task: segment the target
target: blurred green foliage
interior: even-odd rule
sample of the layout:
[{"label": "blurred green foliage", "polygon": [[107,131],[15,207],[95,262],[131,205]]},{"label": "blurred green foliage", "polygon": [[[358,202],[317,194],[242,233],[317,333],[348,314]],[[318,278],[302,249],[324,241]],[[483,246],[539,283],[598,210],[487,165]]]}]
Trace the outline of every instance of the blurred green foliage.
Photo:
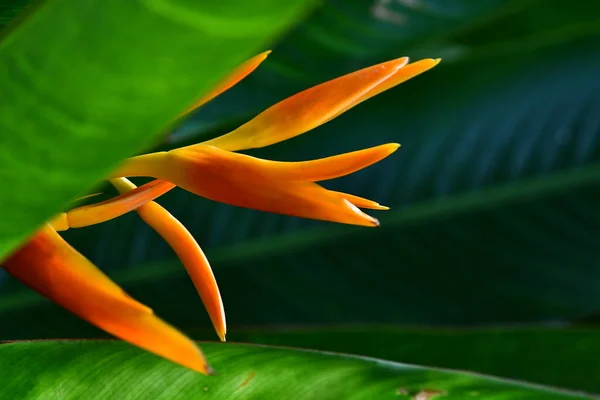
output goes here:
[{"label": "blurred green foliage", "polygon": [[[379,229],[354,228],[235,208],[201,199],[177,189],[158,200],[185,224],[207,252],[221,287],[232,339],[340,351],[428,365],[465,369],[599,393],[595,363],[600,353],[592,343],[600,338],[594,324],[583,332],[571,329],[582,321],[593,322],[600,313],[600,84],[600,4],[554,0],[408,1],[393,0],[331,1],[321,3],[302,23],[279,38],[266,62],[245,80],[172,129],[155,148],[165,149],[197,142],[229,131],[275,102],[312,85],[365,66],[401,56],[444,58],[443,62],[433,70],[372,99],[314,131],[284,143],[247,153],[277,160],[312,159],[391,141],[403,144],[398,153],[371,168],[327,184],[329,188],[350,192],[392,207],[392,211],[373,213],[383,223]],[[137,298],[153,307],[166,320],[199,338],[214,340],[206,330],[209,324],[193,286],[169,247],[133,214],[99,226],[66,232],[65,238]],[[0,339],[72,337],[97,337],[103,334],[7,278],[0,277]],[[461,339],[431,330],[406,336],[401,330],[413,325],[435,327],[461,326]],[[469,333],[470,328],[502,324],[508,327],[496,335]],[[288,334],[277,329],[289,324],[310,326],[314,333]],[[517,324],[559,326],[558,330],[522,330]],[[376,325],[397,326],[382,338]],[[361,324],[364,335],[338,326]],[[256,326],[258,334],[245,334],[244,326]],[[122,116],[126,128],[139,120]],[[336,337],[322,331],[336,325]],[[537,356],[526,356],[534,346]]]}]

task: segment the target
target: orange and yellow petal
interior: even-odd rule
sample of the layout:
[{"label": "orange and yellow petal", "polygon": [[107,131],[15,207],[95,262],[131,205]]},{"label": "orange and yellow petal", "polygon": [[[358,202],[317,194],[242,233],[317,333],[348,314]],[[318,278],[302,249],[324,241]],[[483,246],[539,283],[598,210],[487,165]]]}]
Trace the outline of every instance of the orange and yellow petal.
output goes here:
[{"label": "orange and yellow petal", "polygon": [[365,101],[374,96],[392,88],[436,66],[442,59],[423,59],[407,65],[398,70],[392,75],[390,77],[373,88],[351,104],[349,104],[346,108],[342,109],[335,115],[331,119],[336,117],[353,107]]},{"label": "orange and yellow petal", "polygon": [[182,113],[180,117],[185,115],[216,97],[238,83],[256,69],[267,57],[271,51],[269,50],[251,58],[238,67],[223,81],[216,87],[207,94],[195,102]]},{"label": "orange and yellow petal", "polygon": [[189,185],[181,187],[203,197],[226,204],[268,212],[304,218],[371,227],[379,226],[379,222],[374,218],[364,213],[349,201],[342,197],[332,193],[315,183],[299,181],[292,182],[250,181],[243,178],[238,174],[232,175],[210,172],[199,176],[192,173],[189,177]]},{"label": "orange and yellow petal", "polygon": [[[378,226],[378,221],[359,210],[356,206],[339,194],[327,190],[317,184],[305,179],[314,176],[317,171],[311,167],[307,168],[305,176],[293,170],[293,162],[280,171],[282,163],[265,160],[204,145],[194,146],[193,150],[186,148],[131,158],[114,173],[112,177],[131,176],[149,176],[170,181],[187,190],[203,197],[232,205],[293,216],[366,226]],[[347,163],[344,168],[327,167],[329,175],[318,176],[325,178],[357,170],[355,163]],[[367,157],[356,157],[364,164],[371,164],[374,159]],[[378,150],[374,152],[380,160],[384,154],[390,154],[390,149],[384,149],[383,153]],[[353,155],[346,160],[354,160]]]},{"label": "orange and yellow petal", "polygon": [[342,192],[330,191],[330,192],[335,194],[345,199],[351,203],[355,206],[359,208],[378,210],[389,210],[389,207],[380,204],[374,201],[354,195]]},{"label": "orange and yellow petal", "polygon": [[157,198],[166,193],[176,186],[169,182],[159,180],[155,180],[131,191],[99,203],[78,207],[56,216],[49,223],[55,230],[62,231],[71,228],[78,228],[98,224],[118,217],[136,209],[144,204]]},{"label": "orange and yellow petal", "polygon": [[240,164],[240,168],[245,168],[245,164],[256,164],[255,173],[260,174],[263,179],[267,179],[290,181],[308,181],[315,182],[333,179],[344,176],[363,169],[382,160],[396,151],[401,146],[395,142],[329,157],[309,161],[289,162],[272,161],[220,150],[213,147],[200,144],[184,147],[173,151],[183,157],[203,159],[211,151],[214,162],[232,166]]},{"label": "orange and yellow petal", "polygon": [[[182,262],[205,306],[215,330],[221,341],[225,341],[226,331],[226,319],[222,300],[217,283],[207,258],[202,250],[189,231],[177,219],[161,206],[155,202],[151,201],[140,207],[136,210],[142,219],[167,241]],[[111,183],[122,193],[126,193],[135,190],[136,186],[125,178],[111,179]]]},{"label": "orange and yellow petal", "polygon": [[36,291],[83,319],[119,338],[183,366],[204,374],[210,374],[212,371],[200,349],[187,337],[154,315],[151,309],[133,299],[59,236],[57,232],[46,224],[21,248],[4,260],[3,267],[12,275]]},{"label": "orange and yellow petal", "polygon": [[148,176],[155,177],[160,176],[179,186],[188,174],[186,171],[193,170],[218,169],[229,170],[231,174],[239,174],[246,172],[247,180],[295,181],[317,182],[344,176],[363,169],[387,157],[396,151],[401,146],[395,142],[329,157],[307,161],[293,162],[284,162],[268,160],[223,150],[219,148],[200,144],[181,148],[165,152],[152,153],[127,159],[113,174],[113,177]]},{"label": "orange and yellow petal", "polygon": [[366,68],[343,76],[305,90],[282,101],[267,109],[250,121],[233,131],[220,137],[202,143],[226,150],[233,151],[263,147],[286,140],[308,131],[328,121],[353,105],[400,70],[408,61],[407,56]]}]

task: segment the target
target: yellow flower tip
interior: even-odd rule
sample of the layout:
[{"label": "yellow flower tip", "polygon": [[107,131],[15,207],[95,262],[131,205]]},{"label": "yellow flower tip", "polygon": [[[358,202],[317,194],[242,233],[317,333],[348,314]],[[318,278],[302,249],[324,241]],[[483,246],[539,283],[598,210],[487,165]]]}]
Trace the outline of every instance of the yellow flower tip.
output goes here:
[{"label": "yellow flower tip", "polygon": [[342,192],[330,191],[332,193],[348,201],[355,206],[359,208],[371,209],[376,210],[389,210],[389,207],[383,206],[378,203],[374,201],[357,196]]},{"label": "yellow flower tip", "polygon": [[368,208],[373,210],[384,211],[390,210],[390,207],[384,206],[380,204],[376,203],[375,202],[372,206],[368,207],[364,207],[364,208]]},{"label": "yellow flower tip", "polygon": [[402,146],[398,143],[390,143],[382,146],[386,146],[384,147],[388,149],[389,153],[387,154],[390,155],[399,149]]},{"label": "yellow flower tip", "polygon": [[434,59],[429,58],[423,59],[409,64],[405,67],[406,69],[405,74],[406,72],[407,78],[403,80],[409,79],[426,71],[434,67],[440,63],[442,59],[440,58]]},{"label": "yellow flower tip", "polygon": [[178,117],[181,117],[191,112],[229,89],[238,83],[255,70],[267,57],[271,53],[270,49],[251,58],[240,65],[234,70],[210,92],[195,102],[182,112]]},{"label": "yellow flower tip", "polygon": [[259,64],[263,61],[271,54],[272,50],[266,50],[255,57],[257,63]]},{"label": "yellow flower tip", "polygon": [[[385,206],[375,202],[365,199],[360,199],[364,201],[365,202],[356,204],[358,203],[353,202],[357,207],[362,208],[380,211],[385,211],[390,210],[390,207]],[[351,201],[350,199],[347,200]]]}]

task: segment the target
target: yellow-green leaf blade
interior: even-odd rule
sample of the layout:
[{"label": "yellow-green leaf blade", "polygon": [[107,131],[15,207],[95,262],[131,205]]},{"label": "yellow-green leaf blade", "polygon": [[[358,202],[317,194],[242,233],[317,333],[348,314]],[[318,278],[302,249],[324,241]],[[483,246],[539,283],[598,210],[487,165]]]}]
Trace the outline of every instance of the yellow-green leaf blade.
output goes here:
[{"label": "yellow-green leaf blade", "polygon": [[440,399],[451,400],[479,398],[488,400],[537,399],[552,400],[586,398],[590,396],[461,372],[445,371],[341,354],[239,344],[204,343],[203,347],[217,372],[216,376],[208,377],[197,374],[120,342],[106,341],[42,341],[38,342],[17,342],[0,345],[0,379],[3,383],[2,393],[10,398],[51,400],[56,399],[100,398],[107,399],[272,399],[391,399],[406,400],[427,398],[418,393],[438,393]]}]

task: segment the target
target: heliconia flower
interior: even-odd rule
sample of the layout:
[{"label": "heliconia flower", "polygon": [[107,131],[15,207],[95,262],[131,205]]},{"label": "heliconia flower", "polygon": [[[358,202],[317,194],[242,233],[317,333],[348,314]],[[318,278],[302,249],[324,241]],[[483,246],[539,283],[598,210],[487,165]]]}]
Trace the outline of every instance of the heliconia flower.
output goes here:
[{"label": "heliconia flower", "polygon": [[[174,362],[204,374],[212,374],[211,369],[199,348],[187,337],[154,315],[151,309],[131,298],[83,256],[62,239],[57,232],[101,223],[135,210],[143,220],[168,242],[188,272],[207,310],[219,338],[224,341],[226,333],[225,313],[217,284],[208,261],[201,249],[187,229],[166,210],[153,200],[172,189],[175,185],[206,198],[233,205],[288,215],[363,226],[378,226],[379,222],[359,209],[385,210],[389,209],[373,201],[351,194],[325,189],[317,183],[349,174],[370,166],[393,153],[400,145],[392,143],[316,160],[297,162],[271,161],[236,153],[234,151],[263,147],[300,135],[327,122],[360,103],[435,66],[441,60],[427,59],[408,64],[408,58],[403,57],[354,72],[305,90],[274,105],[234,131],[206,142],[165,152],[152,153],[127,159],[108,179],[121,194],[106,201],[69,210],[56,216],[37,231],[30,240],[1,263],[7,271],[30,287],[73,313],[113,335]],[[218,86],[188,107],[179,117],[197,108],[236,84],[255,69],[269,55],[268,51],[256,56],[239,66]],[[125,177],[147,176],[158,178],[138,188]]]},{"label": "heliconia flower", "polygon": [[[128,159],[113,173],[112,177],[150,176],[172,182],[185,189],[206,198],[233,205],[300,217],[367,226],[378,226],[378,221],[357,209],[362,205],[375,203],[364,199],[354,204],[352,195],[333,193],[319,186],[315,182],[342,176],[366,167],[384,158],[397,149],[399,145],[393,143],[364,150],[314,161],[285,163],[265,160],[234,153],[234,151],[267,146],[301,134],[329,121],[363,101],[435,66],[440,60],[426,59],[407,65],[409,58],[403,57],[354,72],[305,90],[274,105],[234,131],[203,143],[163,152],[147,154]],[[332,173],[336,169],[344,172]],[[357,168],[347,168],[350,164]]]}]

